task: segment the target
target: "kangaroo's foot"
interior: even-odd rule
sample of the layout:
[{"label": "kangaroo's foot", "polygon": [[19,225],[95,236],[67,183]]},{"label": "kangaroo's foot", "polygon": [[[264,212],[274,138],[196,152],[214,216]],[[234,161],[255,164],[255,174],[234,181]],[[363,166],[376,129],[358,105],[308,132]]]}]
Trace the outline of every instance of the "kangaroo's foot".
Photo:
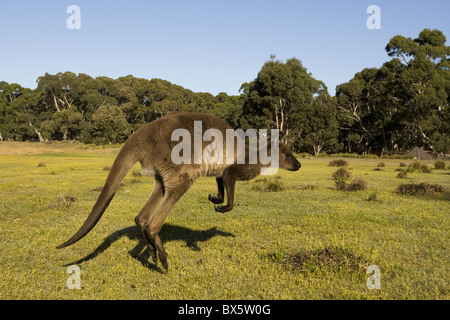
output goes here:
[{"label": "kangaroo's foot", "polygon": [[136,224],[141,231],[143,235],[149,251],[150,255],[152,259],[155,264],[157,263],[157,257],[156,248],[155,244],[151,241],[145,230],[145,225],[143,228],[138,221],[138,217],[136,217],[135,220]]},{"label": "kangaroo's foot", "polygon": [[221,198],[220,195],[209,194],[208,198],[210,202],[211,201],[214,204],[220,204],[224,202],[224,200],[223,195]]},{"label": "kangaroo's foot", "polygon": [[230,207],[227,205],[223,206],[215,205],[214,207],[217,212],[221,212],[223,213],[228,212],[232,210],[232,207]]}]

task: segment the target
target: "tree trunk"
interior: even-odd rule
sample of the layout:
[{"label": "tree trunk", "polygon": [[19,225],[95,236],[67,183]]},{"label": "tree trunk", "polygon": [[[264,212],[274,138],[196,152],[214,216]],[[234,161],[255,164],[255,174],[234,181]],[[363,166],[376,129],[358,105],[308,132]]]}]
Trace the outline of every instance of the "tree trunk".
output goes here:
[{"label": "tree trunk", "polygon": [[29,125],[38,136],[39,142],[45,142],[45,140],[42,135],[40,131],[34,126],[33,125],[31,122],[28,123]]},{"label": "tree trunk", "polygon": [[323,144],[318,144],[316,145],[313,146],[314,151],[314,155],[316,156],[319,155],[319,154],[323,147]]},{"label": "tree trunk", "polygon": [[55,106],[58,112],[60,112],[60,110],[58,105],[57,100],[55,95],[53,95]]}]

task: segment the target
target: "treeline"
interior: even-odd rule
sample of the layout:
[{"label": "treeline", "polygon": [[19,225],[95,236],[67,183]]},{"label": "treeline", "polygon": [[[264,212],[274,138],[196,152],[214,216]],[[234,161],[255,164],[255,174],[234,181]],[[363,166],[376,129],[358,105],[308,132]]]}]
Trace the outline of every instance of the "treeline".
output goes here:
[{"label": "treeline", "polygon": [[105,144],[123,142],[139,127],[172,111],[182,111],[210,113],[222,118],[236,128],[277,128],[282,132],[283,138],[295,151],[317,154],[321,152],[382,153],[396,153],[419,147],[437,154],[450,152],[450,47],[445,45],[446,39],[441,31],[425,29],[414,39],[398,36],[393,37],[386,47],[387,54],[393,58],[378,68],[367,68],[356,74],[352,80],[337,87],[335,96],[331,96],[323,81],[314,79],[298,59],[293,58],[283,62],[273,57],[263,65],[255,80],[241,85],[241,95],[232,97],[223,92],[215,96],[209,93],[197,93],[161,79],[150,80],[129,76],[113,79],[106,77],[93,78],[88,75],[69,72],[52,75],[47,73],[37,79],[37,88],[32,90],[13,83],[0,82],[0,140],[31,141],[75,140],[87,143]]},{"label": "treeline", "polygon": [[46,74],[37,79],[37,88],[33,90],[24,88],[17,84],[0,83],[0,140],[33,141],[74,140],[90,143],[102,144],[123,142],[139,127],[172,111],[208,112],[231,121],[234,113],[238,112],[242,97],[223,94],[215,96],[208,93],[195,93],[164,80],[156,79],[149,80],[130,76],[113,79],[106,77],[93,78],[88,75],[67,72],[54,75]]}]

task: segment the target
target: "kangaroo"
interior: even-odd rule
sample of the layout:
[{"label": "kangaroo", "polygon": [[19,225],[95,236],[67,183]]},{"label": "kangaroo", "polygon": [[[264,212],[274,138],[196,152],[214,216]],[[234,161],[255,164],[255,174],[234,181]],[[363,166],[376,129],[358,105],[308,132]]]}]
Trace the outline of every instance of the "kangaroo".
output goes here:
[{"label": "kangaroo", "polygon": [[[131,135],[118,154],[109,173],[103,188],[89,215],[79,230],[68,240],[56,248],[60,249],[72,245],[88,234],[99,220],[110,203],[124,178],[135,163],[140,162],[143,175],[154,176],[154,185],[151,195],[144,206],[135,218],[136,223],[142,233],[153,261],[157,265],[157,255],[164,269],[168,270],[167,256],[162,241],[158,235],[166,218],[173,207],[177,202],[189,189],[197,178],[201,176],[216,176],[218,191],[217,195],[210,194],[208,198],[215,206],[215,211],[226,212],[233,209],[235,181],[240,180],[249,180],[260,174],[260,168],[270,165],[254,164],[247,164],[248,155],[244,164],[237,164],[237,154],[235,146],[233,161],[230,165],[228,161],[212,163],[206,161],[175,164],[171,159],[172,151],[176,144],[173,140],[173,132],[178,129],[187,130],[191,135],[195,134],[195,121],[202,121],[202,132],[212,128],[225,134],[227,129],[233,129],[226,122],[212,115],[197,113],[189,113],[173,112],[142,127]],[[280,142],[279,151],[279,168],[295,171],[299,169],[301,165],[292,155],[288,147]],[[208,142],[202,141],[202,152],[208,147]],[[227,204],[223,206],[218,205],[224,202],[225,190],[227,194]],[[193,141],[191,141],[192,150],[196,148]],[[225,147],[223,152],[224,158],[226,154]]]}]

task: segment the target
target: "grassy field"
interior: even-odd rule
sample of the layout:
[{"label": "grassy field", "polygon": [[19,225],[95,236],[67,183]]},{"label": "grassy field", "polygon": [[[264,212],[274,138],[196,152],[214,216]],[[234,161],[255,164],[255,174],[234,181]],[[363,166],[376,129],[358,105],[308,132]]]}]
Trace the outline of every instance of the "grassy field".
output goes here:
[{"label": "grassy field", "polygon": [[[372,159],[346,158],[352,178],[363,178],[369,185],[364,191],[335,191],[332,175],[339,168],[327,166],[331,158],[301,159],[302,167],[298,172],[279,171],[277,179],[243,182],[237,184],[235,209],[228,213],[217,213],[207,198],[209,193],[216,192],[215,178],[201,178],[176,205],[169,216],[160,234],[168,253],[169,271],[165,272],[150,262],[143,240],[133,220],[146,201],[152,189],[153,179],[139,176],[139,164],[131,170],[103,217],[90,234],[73,246],[58,251],[55,247],[70,237],[82,224],[99,194],[98,187],[103,185],[108,172],[104,168],[111,165],[119,149],[115,147],[102,148],[75,144],[41,144],[0,142],[0,246],[0,299],[449,299],[449,254],[450,170],[433,170],[429,173],[409,172],[405,179],[397,178],[399,163],[411,164],[414,160]],[[435,195],[421,196],[407,196],[393,193],[401,183],[421,183],[440,184],[445,190]],[[68,277],[67,266],[76,263],[81,269],[81,290],[69,289],[66,284]],[[380,266],[381,289],[368,290],[366,269],[370,265]],[[278,192],[264,186],[273,184],[284,189]],[[421,161],[432,169],[434,161]],[[381,160],[385,165],[376,171]]]}]

